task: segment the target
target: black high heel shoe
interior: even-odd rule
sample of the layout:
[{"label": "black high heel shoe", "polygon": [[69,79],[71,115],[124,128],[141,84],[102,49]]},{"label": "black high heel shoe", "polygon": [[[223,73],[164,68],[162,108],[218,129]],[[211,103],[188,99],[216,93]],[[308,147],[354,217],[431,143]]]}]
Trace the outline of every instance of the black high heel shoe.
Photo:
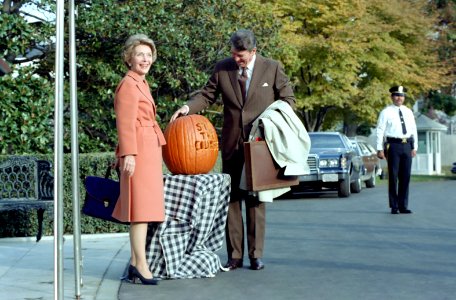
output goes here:
[{"label": "black high heel shoe", "polygon": [[130,264],[128,270],[128,274],[127,276],[128,280],[132,281],[134,276],[133,275],[133,269],[135,268],[134,266]]},{"label": "black high heel shoe", "polygon": [[131,282],[133,279],[133,270],[134,266],[130,264],[128,268],[127,274],[123,275],[121,278],[121,280],[127,280]]},{"label": "black high heel shoe", "polygon": [[[131,265],[132,273],[131,271],[132,277],[133,284],[134,283],[139,283],[137,280],[139,279],[140,283],[142,283],[144,285],[157,285],[159,281],[153,278],[148,279],[143,277],[137,269],[136,267],[132,266]],[[130,271],[130,268],[129,269]]]}]

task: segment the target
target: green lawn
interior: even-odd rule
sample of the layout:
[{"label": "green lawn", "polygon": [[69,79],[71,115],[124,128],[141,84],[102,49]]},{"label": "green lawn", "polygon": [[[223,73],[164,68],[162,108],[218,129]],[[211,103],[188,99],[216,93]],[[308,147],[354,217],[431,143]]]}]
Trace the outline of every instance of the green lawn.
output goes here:
[{"label": "green lawn", "polygon": [[[412,175],[411,177],[411,181],[414,182],[424,182],[433,181],[452,180],[456,180],[456,174],[451,173],[451,166],[442,166],[442,175]],[[377,185],[386,184],[387,184],[387,178],[386,178],[382,180],[377,180]]]},{"label": "green lawn", "polygon": [[452,180],[456,180],[456,174],[454,175],[412,175],[411,180],[413,182],[420,182],[433,181]]}]

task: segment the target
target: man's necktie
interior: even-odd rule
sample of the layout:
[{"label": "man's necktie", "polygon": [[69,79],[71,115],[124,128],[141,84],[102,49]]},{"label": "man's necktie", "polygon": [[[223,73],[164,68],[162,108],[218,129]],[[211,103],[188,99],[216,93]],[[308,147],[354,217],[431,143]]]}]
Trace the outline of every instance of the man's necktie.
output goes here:
[{"label": "man's necktie", "polygon": [[403,116],[403,115],[400,109],[399,110],[399,115],[401,123],[402,129],[402,133],[405,135],[407,132],[404,119]]},{"label": "man's necktie", "polygon": [[243,102],[245,102],[246,96],[246,82],[248,78],[247,75],[246,68],[242,68],[242,72],[238,79],[240,85],[242,96]]}]

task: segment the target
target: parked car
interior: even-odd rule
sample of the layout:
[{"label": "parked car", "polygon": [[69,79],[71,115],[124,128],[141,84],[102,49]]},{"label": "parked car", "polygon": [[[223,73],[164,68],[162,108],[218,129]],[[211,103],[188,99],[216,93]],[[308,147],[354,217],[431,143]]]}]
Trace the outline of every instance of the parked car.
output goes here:
[{"label": "parked car", "polygon": [[452,173],[456,174],[456,162],[454,162],[451,170]]},{"label": "parked car", "polygon": [[310,174],[299,176],[299,185],[292,187],[292,191],[317,190],[327,189],[338,190],[338,197],[347,197],[352,193],[359,193],[361,190],[361,182],[360,173],[362,164],[362,160],[353,147],[351,142],[344,134],[337,132],[310,132],[309,136],[311,140],[311,147],[308,159],[308,163],[310,168]]},{"label": "parked car", "polygon": [[355,149],[358,154],[362,159],[362,165],[360,175],[361,181],[363,181],[367,188],[371,188],[375,187],[376,183],[376,177],[382,175],[382,168],[380,163],[380,159],[377,157],[377,153],[375,149],[371,145],[366,142],[358,140],[355,138],[350,138],[351,141]]}]

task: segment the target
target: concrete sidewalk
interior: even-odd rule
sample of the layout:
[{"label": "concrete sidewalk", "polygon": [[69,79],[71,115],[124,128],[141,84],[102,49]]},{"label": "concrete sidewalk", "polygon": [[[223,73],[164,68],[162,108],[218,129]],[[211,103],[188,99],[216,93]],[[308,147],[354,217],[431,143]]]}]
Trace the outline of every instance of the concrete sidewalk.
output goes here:
[{"label": "concrete sidewalk", "polygon": [[[135,285],[120,281],[129,259],[128,234],[86,235],[82,237],[83,271],[83,284],[81,299],[107,299],[111,300],[154,299],[160,300],[201,299],[243,300],[248,299],[277,300],[350,300],[354,299],[373,300],[433,300],[454,299],[456,294],[456,182],[452,180],[412,184],[410,194],[410,208],[414,213],[410,215],[391,215],[387,206],[387,193],[385,184],[372,189],[363,189],[360,194],[353,194],[348,198],[339,198],[334,194],[316,194],[280,200],[268,205],[265,258],[266,269],[253,272],[246,267],[234,271],[218,273],[214,278],[170,280],[161,280],[158,286]],[[33,238],[0,238],[0,299],[54,299],[53,286],[53,237],[45,237],[37,244]],[[66,237],[64,245],[64,290],[65,299],[74,299],[73,246],[71,237]],[[226,260],[225,248],[218,251],[222,261]]]},{"label": "concrete sidewalk", "polygon": [[[33,236],[29,238],[0,238],[0,299],[54,299],[54,237],[44,237],[38,244]],[[118,290],[120,285],[120,280],[128,261],[130,253],[128,234],[98,234],[96,235],[82,235],[81,240],[81,251],[83,263],[82,270],[82,278],[81,299],[103,299],[110,300],[117,299]],[[73,240],[71,236],[65,236],[63,249],[64,271],[64,299],[75,299],[75,286]]]}]

